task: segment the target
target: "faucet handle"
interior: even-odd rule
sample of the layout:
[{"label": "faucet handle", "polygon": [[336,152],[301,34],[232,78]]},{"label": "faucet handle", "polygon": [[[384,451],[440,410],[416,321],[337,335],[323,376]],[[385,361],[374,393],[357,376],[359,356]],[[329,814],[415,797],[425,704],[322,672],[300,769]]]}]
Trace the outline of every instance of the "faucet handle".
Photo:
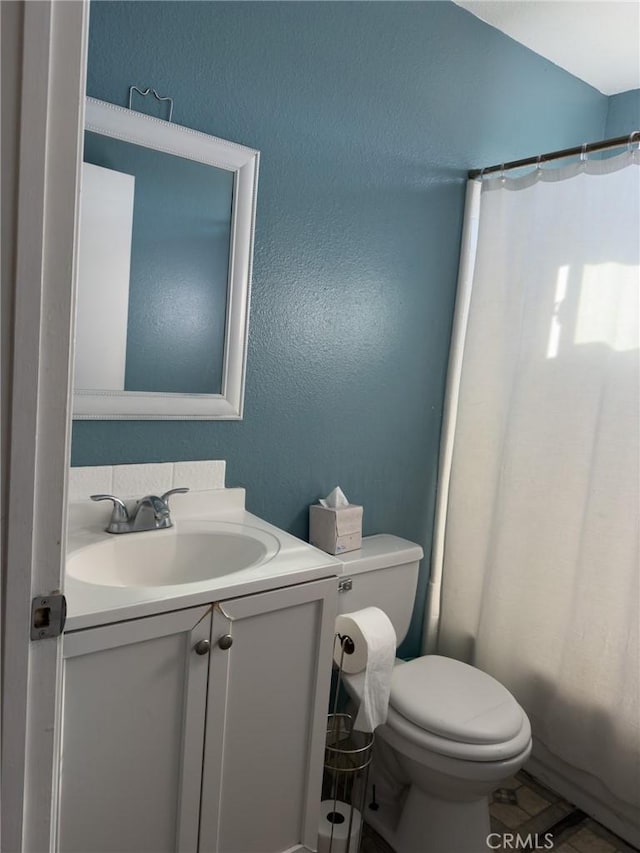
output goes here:
[{"label": "faucet handle", "polygon": [[105,494],[96,494],[90,496],[90,499],[94,501],[111,500],[113,503],[113,508],[111,520],[111,523],[118,522],[126,522],[130,519],[126,505],[122,499],[113,495]]},{"label": "faucet handle", "polygon": [[186,487],[180,487],[171,489],[166,492],[161,496],[161,500],[164,501],[168,508],[169,505],[169,499],[172,495],[177,494],[181,494],[189,492],[190,489]]}]

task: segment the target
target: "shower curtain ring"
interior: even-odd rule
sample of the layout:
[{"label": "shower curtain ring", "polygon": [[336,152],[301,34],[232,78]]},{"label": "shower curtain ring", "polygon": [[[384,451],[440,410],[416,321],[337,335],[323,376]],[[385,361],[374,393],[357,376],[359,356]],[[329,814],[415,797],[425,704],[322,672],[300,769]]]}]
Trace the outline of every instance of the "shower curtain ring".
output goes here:
[{"label": "shower curtain ring", "polygon": [[637,137],[637,144],[640,151],[640,130],[635,130],[630,133],[629,138],[627,144],[627,150],[631,153],[634,142],[634,137]]},{"label": "shower curtain ring", "polygon": [[500,178],[502,182],[504,182],[506,177],[505,172],[505,163],[501,164]]},{"label": "shower curtain ring", "polygon": [[580,161],[582,162],[586,162],[588,158],[587,151],[587,143],[583,143],[581,148]]}]

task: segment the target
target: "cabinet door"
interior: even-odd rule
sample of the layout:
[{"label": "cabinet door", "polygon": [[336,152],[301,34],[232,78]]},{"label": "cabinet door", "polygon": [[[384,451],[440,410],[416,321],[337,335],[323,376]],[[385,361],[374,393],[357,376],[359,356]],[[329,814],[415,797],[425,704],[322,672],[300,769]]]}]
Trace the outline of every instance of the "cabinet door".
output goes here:
[{"label": "cabinet door", "polygon": [[63,735],[60,786],[60,853],[192,853],[196,852],[209,654],[198,655],[193,648],[200,640],[210,641],[211,607],[195,608],[68,634],[63,640],[64,672]]},{"label": "cabinet door", "polygon": [[[337,586],[334,578],[224,602],[214,610],[201,812],[200,853],[274,853],[306,846],[316,849]],[[233,642],[227,649],[218,647],[219,637],[230,634]]]}]

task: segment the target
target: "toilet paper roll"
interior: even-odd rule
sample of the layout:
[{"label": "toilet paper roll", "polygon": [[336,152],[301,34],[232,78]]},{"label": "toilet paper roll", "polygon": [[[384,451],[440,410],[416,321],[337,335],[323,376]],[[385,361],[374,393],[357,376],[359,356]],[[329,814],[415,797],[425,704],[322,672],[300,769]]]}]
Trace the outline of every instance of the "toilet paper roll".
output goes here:
[{"label": "toilet paper roll", "polygon": [[[397,640],[395,631],[391,622],[385,613],[377,607],[370,607],[350,613],[338,615],[335,622],[335,630],[334,659],[338,666],[342,663],[342,671],[349,674],[358,673],[366,669],[370,657],[372,661],[391,646],[394,659]],[[349,636],[353,642],[354,648],[353,652],[342,655],[342,650],[340,636]]]},{"label": "toilet paper roll", "polygon": [[[342,660],[343,679],[361,701],[354,725],[354,729],[372,733],[378,725],[386,722],[397,639],[392,623],[383,611],[373,606],[357,611],[338,616],[335,623],[336,639],[334,649],[334,658],[339,665]],[[352,639],[354,646],[352,654],[342,654],[340,637],[346,634]]]},{"label": "toilet paper roll", "polygon": [[349,830],[351,806],[341,801],[325,800],[321,802],[320,821],[318,835],[318,853],[357,853],[361,822],[360,812],[354,808],[351,820],[351,829]]}]

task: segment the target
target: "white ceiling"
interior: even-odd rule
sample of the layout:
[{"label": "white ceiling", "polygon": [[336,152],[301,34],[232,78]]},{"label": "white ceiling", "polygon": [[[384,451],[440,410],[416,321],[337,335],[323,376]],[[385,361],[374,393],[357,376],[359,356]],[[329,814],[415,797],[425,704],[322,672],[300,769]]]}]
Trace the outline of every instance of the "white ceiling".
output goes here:
[{"label": "white ceiling", "polygon": [[640,0],[454,0],[457,4],[517,41],[588,83],[607,96],[640,87]]}]

